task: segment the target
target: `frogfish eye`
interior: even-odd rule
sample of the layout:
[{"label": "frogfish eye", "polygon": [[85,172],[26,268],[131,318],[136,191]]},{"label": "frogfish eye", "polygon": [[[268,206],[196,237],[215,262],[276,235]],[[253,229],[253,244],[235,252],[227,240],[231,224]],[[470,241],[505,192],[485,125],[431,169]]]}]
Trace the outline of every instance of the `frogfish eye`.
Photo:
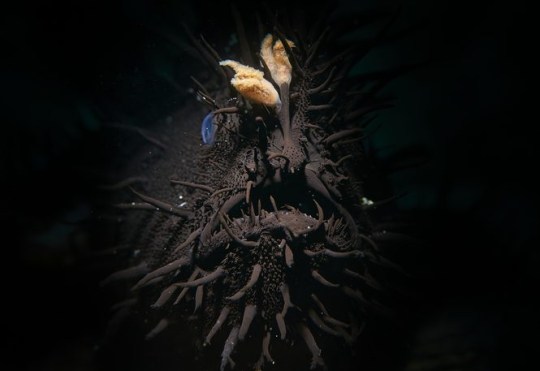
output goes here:
[{"label": "frogfish eye", "polygon": [[210,145],[214,143],[217,129],[217,125],[215,124],[213,120],[214,116],[212,112],[209,112],[204,118],[202,122],[201,131],[202,140],[204,144]]}]

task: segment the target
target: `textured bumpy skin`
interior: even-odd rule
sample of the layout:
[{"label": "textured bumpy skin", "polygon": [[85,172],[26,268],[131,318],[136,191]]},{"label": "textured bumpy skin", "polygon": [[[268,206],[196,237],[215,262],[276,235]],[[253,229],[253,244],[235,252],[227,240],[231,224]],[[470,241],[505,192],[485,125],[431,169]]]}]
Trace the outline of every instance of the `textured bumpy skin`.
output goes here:
[{"label": "textured bumpy skin", "polygon": [[[204,346],[222,338],[220,370],[231,369],[240,358],[257,370],[274,363],[272,344],[284,342],[310,355],[312,368],[325,368],[323,342],[333,341],[350,346],[359,335],[369,313],[385,311],[377,298],[380,287],[371,272],[392,264],[378,253],[373,223],[367,212],[374,204],[368,201],[363,191],[366,163],[362,147],[363,127],[374,110],[385,107],[388,103],[376,96],[379,80],[366,91],[363,78],[347,79],[350,69],[365,50],[350,49],[347,53],[331,55],[327,52],[336,36],[326,29],[310,41],[275,27],[273,37],[281,47],[280,58],[289,58],[290,84],[285,76],[279,86],[280,104],[264,106],[256,101],[246,99],[227,85],[213,92],[200,85],[199,98],[211,107],[213,124],[217,127],[213,143],[201,145],[199,125],[207,113],[201,107],[187,106],[186,111],[200,110],[200,122],[170,120],[160,132],[168,137],[166,145],[150,137],[157,157],[140,156],[137,176],[119,184],[125,200],[115,206],[125,210],[124,240],[136,250],[127,268],[112,274],[104,282],[127,280],[132,283],[131,298],[124,305],[158,313],[162,320],[155,322],[147,337],[152,338],[178,319],[184,318],[185,308],[192,308],[200,321],[199,334]],[[258,344],[259,357],[240,356],[246,339]],[[264,62],[250,67],[266,71],[264,78],[274,83]],[[209,55],[217,55],[215,51],[195,43]],[[219,70],[231,77],[229,66]],[[182,139],[191,145],[177,145]]]}]

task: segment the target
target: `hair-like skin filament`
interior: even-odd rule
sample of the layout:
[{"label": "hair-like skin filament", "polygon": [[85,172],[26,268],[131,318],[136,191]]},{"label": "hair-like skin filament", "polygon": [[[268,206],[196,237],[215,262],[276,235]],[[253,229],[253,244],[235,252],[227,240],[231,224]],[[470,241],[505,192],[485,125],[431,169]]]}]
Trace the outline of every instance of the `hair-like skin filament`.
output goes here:
[{"label": "hair-like skin filament", "polygon": [[299,331],[306,344],[312,355],[311,370],[319,366],[325,366],[324,362],[321,356],[321,350],[318,346],[313,335],[307,326],[303,323],[299,323],[298,326]]},{"label": "hair-like skin filament", "polygon": [[257,308],[256,305],[250,304],[249,304],[245,306],[242,320],[238,335],[238,339],[242,340],[244,339],[257,312]]},{"label": "hair-like skin filament", "polygon": [[212,272],[198,279],[192,281],[182,282],[177,283],[175,284],[181,287],[195,287],[206,284],[213,281],[226,274],[226,272],[220,265],[217,269]]},{"label": "hair-like skin filament", "polygon": [[312,270],[312,276],[315,280],[323,285],[328,287],[335,288],[339,287],[339,284],[336,284],[329,281],[321,275],[318,271],[314,270]]},{"label": "hair-like skin filament", "polygon": [[137,283],[131,290],[136,290],[148,284],[151,280],[155,278],[169,273],[180,268],[185,265],[189,264],[189,259],[186,257],[182,257],[159,268],[149,273],[140,280]]},{"label": "hair-like skin filament", "polygon": [[145,337],[146,340],[149,340],[153,338],[164,330],[169,326],[170,322],[169,320],[164,318],[165,319],[161,319],[158,323]]},{"label": "hair-like skin filament", "polygon": [[210,344],[213,337],[221,327],[226,320],[230,312],[230,308],[226,305],[221,311],[214,325],[213,326],[205,339],[205,344]]},{"label": "hair-like skin filament", "polygon": [[227,299],[232,301],[236,301],[243,297],[246,291],[248,290],[256,284],[258,280],[262,270],[262,268],[260,264],[255,264],[253,267],[252,272],[250,278],[244,287],[243,287],[237,292],[233,295],[227,298]]},{"label": "hair-like skin filament", "polygon": [[103,280],[101,281],[100,285],[103,286],[115,281],[121,280],[125,280],[137,277],[147,273],[149,269],[146,262],[142,262],[135,266],[124,269],[113,273]]}]

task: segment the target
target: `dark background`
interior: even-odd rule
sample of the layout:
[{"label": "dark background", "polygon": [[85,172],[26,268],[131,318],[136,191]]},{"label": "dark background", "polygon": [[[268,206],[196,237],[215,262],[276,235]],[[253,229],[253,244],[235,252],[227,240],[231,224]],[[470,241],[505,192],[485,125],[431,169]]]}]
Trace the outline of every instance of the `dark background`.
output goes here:
[{"label": "dark background", "polygon": [[[417,224],[414,231],[425,243],[400,253],[413,272],[416,296],[400,309],[398,332],[382,330],[362,369],[453,370],[513,370],[537,368],[537,308],[531,301],[538,293],[538,240],[537,119],[532,113],[536,104],[528,90],[533,70],[528,61],[537,43],[532,40],[529,12],[522,3],[405,1],[397,28],[417,24],[423,26],[370,55],[357,68],[362,71],[426,58],[430,65],[396,80],[387,88],[398,97],[397,107],[381,115],[382,126],[371,142],[384,166],[422,153],[429,160],[409,169],[393,171],[389,178],[396,193],[408,192],[397,204],[402,215]],[[94,356],[105,326],[109,298],[96,285],[110,267],[95,255],[108,236],[99,223],[90,222],[101,197],[95,188],[114,160],[105,123],[124,120],[146,127],[175,111],[190,95],[189,75],[201,69],[200,63],[186,52],[181,21],[206,35],[217,45],[226,45],[229,35],[220,31],[230,26],[227,3],[130,1],[22,2],[2,11],[1,114],[1,165],[3,241],[2,245],[4,332],[12,370],[87,370],[106,369]],[[396,6],[397,1],[342,2],[344,11],[381,6]]]}]

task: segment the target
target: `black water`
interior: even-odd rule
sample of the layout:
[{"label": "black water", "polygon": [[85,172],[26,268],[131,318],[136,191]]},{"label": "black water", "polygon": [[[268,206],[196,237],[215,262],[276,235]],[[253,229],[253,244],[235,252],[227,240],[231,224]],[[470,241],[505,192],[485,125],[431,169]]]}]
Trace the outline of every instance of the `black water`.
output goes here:
[{"label": "black water", "polygon": [[[529,60],[535,49],[528,5],[513,2],[405,1],[400,25],[423,24],[404,38],[369,57],[361,69],[427,57],[432,64],[397,81],[388,87],[399,97],[397,108],[382,115],[384,124],[371,143],[385,167],[388,159],[414,161],[418,152],[430,160],[414,168],[395,172],[391,177],[395,190],[408,192],[398,203],[406,218],[417,223],[413,232],[424,239],[426,247],[408,249],[402,256],[415,275],[414,290],[418,295],[399,307],[398,324],[375,322],[360,346],[353,370],[511,370],[534,369],[539,308],[531,303],[538,290],[538,181],[535,174],[538,136],[529,79],[533,72]],[[96,283],[113,267],[92,254],[111,237],[105,223],[79,224],[93,215],[94,202],[99,202],[95,175],[114,166],[114,135],[105,132],[104,123],[123,119],[147,127],[176,110],[189,96],[191,70],[200,70],[200,64],[181,50],[182,22],[205,33],[216,45],[227,45],[231,36],[219,31],[231,20],[224,16],[229,5],[200,2],[102,1],[56,2],[16,2],[2,9],[1,100],[2,104],[1,165],[3,243],[3,276],[4,337],[10,357],[2,359],[10,369],[33,370],[165,370],[192,369],[184,350],[175,351],[162,339],[150,345],[138,340],[137,323],[128,329],[118,353],[104,353],[96,348],[104,331],[112,295],[99,289]],[[384,3],[394,5],[396,1],[356,3],[344,2],[344,10]],[[189,343],[184,333],[171,335]]]}]

